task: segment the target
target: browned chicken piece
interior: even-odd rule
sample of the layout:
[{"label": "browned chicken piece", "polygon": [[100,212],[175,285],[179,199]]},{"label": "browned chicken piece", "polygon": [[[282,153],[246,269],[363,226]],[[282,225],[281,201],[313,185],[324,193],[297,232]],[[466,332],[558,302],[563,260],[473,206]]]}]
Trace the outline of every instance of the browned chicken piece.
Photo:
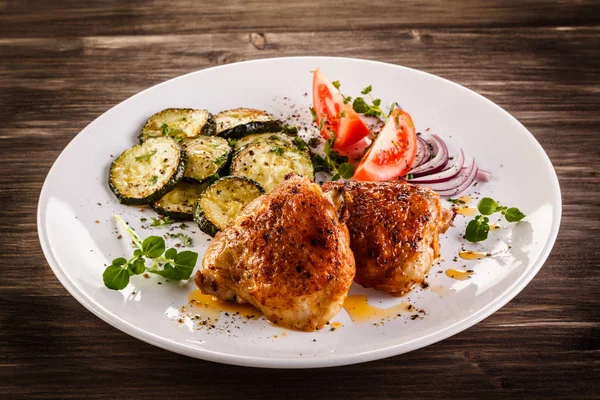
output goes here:
[{"label": "browned chicken piece", "polygon": [[230,226],[218,233],[204,256],[201,270],[196,273],[195,282],[203,293],[213,295],[222,300],[249,303],[260,309],[272,323],[304,331],[319,329],[336,314],[342,306],[355,274],[355,265],[346,225],[338,220],[337,213],[331,202],[323,194],[318,185],[303,177],[292,175],[268,194],[260,197],[249,204]]},{"label": "browned chicken piece", "polygon": [[400,181],[388,182],[360,182],[347,181],[325,183],[322,188],[325,192],[336,190],[344,193],[339,212],[347,214],[347,225],[350,233],[351,247],[354,253],[357,271],[355,281],[365,287],[369,287],[388,292],[395,296],[400,296],[410,291],[414,285],[423,281],[433,262],[439,255],[439,234],[444,233],[452,221],[453,213],[449,210],[442,208],[439,195],[432,190]]}]

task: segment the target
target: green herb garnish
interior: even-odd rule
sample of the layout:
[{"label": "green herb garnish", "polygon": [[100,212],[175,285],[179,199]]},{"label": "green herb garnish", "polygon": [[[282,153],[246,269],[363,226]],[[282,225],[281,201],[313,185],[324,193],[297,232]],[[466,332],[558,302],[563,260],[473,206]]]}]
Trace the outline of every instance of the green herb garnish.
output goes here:
[{"label": "green herb garnish", "polygon": [[149,161],[152,156],[158,151],[154,150],[152,152],[139,156],[135,157],[135,160],[138,161]]},{"label": "green herb garnish", "polygon": [[354,173],[354,167],[348,163],[348,158],[339,154],[339,153],[333,150],[334,138],[330,138],[325,142],[324,149],[325,157],[315,154],[312,155],[313,166],[316,172],[327,172],[332,174],[332,180],[337,180],[341,178],[348,179],[352,177]]},{"label": "green herb garnish", "polygon": [[489,222],[489,218],[478,215],[472,220],[468,223],[465,234],[466,239],[471,242],[477,242],[485,240],[488,238],[488,234],[490,230]]},{"label": "green herb garnish", "polygon": [[277,147],[275,148],[270,150],[270,152],[272,152],[279,156],[281,156],[285,153],[285,149],[282,147]]},{"label": "green herb garnish", "polygon": [[181,128],[177,127],[171,127],[164,123],[161,126],[161,131],[163,136],[168,136],[173,138],[177,141],[181,140],[187,136],[185,132]]},{"label": "green herb garnish", "polygon": [[191,247],[192,245],[192,240],[189,236],[182,233],[178,233],[172,234],[174,233],[168,233],[168,236],[172,238],[176,238],[180,240],[181,244],[185,247]]},{"label": "green herb garnish", "polygon": [[225,153],[221,155],[214,160],[214,163],[220,166],[223,163],[228,159],[229,153]]},{"label": "green herb garnish", "polygon": [[[526,217],[518,208],[502,206],[498,204],[498,202],[489,197],[485,197],[480,200],[477,207],[479,211],[482,215],[478,215],[468,223],[465,234],[466,239],[471,242],[479,242],[487,239],[490,230],[489,219],[487,216],[499,212],[503,215],[508,222],[517,222]],[[447,199],[455,204],[459,204],[461,200],[455,199]]]},{"label": "green herb garnish", "polygon": [[315,111],[313,107],[309,107],[310,112],[312,116],[312,121],[315,122],[317,121],[317,116]]},{"label": "green herb garnish", "polygon": [[296,147],[301,151],[306,151],[308,148],[306,143],[302,138],[298,137],[294,137],[293,142]]},{"label": "green herb garnish", "polygon": [[157,218],[151,217],[152,221],[150,225],[150,226],[155,227],[165,226],[171,224],[175,222],[171,217],[167,216],[161,218]]},{"label": "green herb garnish", "polygon": [[[145,272],[157,274],[169,279],[178,281],[189,279],[198,259],[198,253],[190,251],[178,252],[173,248],[166,250],[166,245],[164,239],[159,236],[150,236],[143,240],[132,228],[130,228],[120,216],[115,216],[116,221],[129,235],[132,239],[135,249],[132,257],[128,260],[122,257],[117,258],[112,261],[111,265],[106,268],[103,274],[103,281],[106,287],[115,290],[122,290],[129,284],[130,276],[139,275]],[[150,261],[150,266],[145,265]]]},{"label": "green herb garnish", "polygon": [[308,144],[309,147],[314,148],[318,146],[320,142],[321,139],[318,137],[313,137],[309,139]]},{"label": "green herb garnish", "polygon": [[152,175],[149,179],[149,183],[152,185],[156,184],[158,180],[158,176],[156,175]]},{"label": "green herb garnish", "polygon": [[332,84],[335,88],[339,90],[339,89],[341,85],[339,81],[340,80],[335,80],[337,81],[333,81]]},{"label": "green herb garnish", "polygon": [[360,97],[355,98],[352,105],[354,110],[358,113],[361,113],[367,116],[371,116],[382,117],[385,115],[380,107],[381,101],[379,98],[375,99],[371,94],[372,88],[371,84],[364,89],[360,92],[364,95],[368,95],[370,99],[372,104],[367,103],[364,98]]}]

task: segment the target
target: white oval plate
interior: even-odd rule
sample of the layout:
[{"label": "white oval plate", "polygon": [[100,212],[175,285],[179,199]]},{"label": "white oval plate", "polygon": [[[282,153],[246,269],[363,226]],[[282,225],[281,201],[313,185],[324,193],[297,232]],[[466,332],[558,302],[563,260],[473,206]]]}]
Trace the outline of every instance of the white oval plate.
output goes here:
[{"label": "white oval plate", "polygon": [[[372,61],[323,57],[258,60],[217,67],[185,75],[143,91],[109,110],[86,127],[63,151],[49,173],[42,190],[38,210],[38,227],[41,244],[48,262],[61,283],[85,307],[108,323],[128,334],[159,347],[201,359],[240,365],[279,368],[310,368],[351,364],[397,355],[426,346],[460,332],[492,314],[519,293],[541,268],[555,241],[561,217],[561,196],[557,178],[548,157],[533,136],[514,118],[492,102],[457,84],[420,71]],[[441,264],[433,266],[428,278],[429,289],[417,288],[405,298],[399,299],[354,285],[350,293],[366,293],[371,304],[387,307],[406,300],[426,314],[405,313],[382,324],[353,323],[343,308],[334,320],[345,325],[334,331],[326,328],[314,333],[296,332],[273,326],[263,319],[253,321],[220,319],[214,329],[196,329],[194,321],[179,312],[194,284],[157,283],[162,279],[134,277],[126,289],[119,292],[104,288],[101,276],[106,264],[114,258],[131,254],[127,240],[118,240],[112,215],[121,214],[143,236],[165,233],[168,228],[140,229],[140,217],[156,216],[152,210],[120,205],[108,189],[107,174],[112,158],[136,143],[138,131],[151,114],[168,107],[206,108],[213,112],[240,106],[265,109],[279,115],[299,114],[303,122],[310,123],[311,70],[318,67],[332,80],[340,80],[344,94],[356,96],[369,83],[384,105],[396,101],[412,115],[418,131],[436,132],[453,147],[462,147],[466,154],[476,157],[479,167],[493,172],[493,181],[468,190],[490,196],[510,206],[517,206],[528,215],[524,221],[491,234],[483,245],[466,244],[461,237],[468,219],[458,215],[454,226],[442,239]],[[499,252],[498,256],[477,261],[453,260],[462,245],[470,250]],[[470,280],[459,281],[448,278],[442,271],[464,265],[476,272]],[[198,229],[193,229],[194,247],[201,257],[209,241]],[[181,316],[184,323],[175,322]]]}]

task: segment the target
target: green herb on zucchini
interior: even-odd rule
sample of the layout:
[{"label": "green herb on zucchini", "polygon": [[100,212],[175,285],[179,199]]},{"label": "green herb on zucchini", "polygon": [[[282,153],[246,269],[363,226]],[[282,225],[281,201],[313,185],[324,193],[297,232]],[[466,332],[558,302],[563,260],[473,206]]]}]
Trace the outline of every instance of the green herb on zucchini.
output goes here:
[{"label": "green herb on zucchini", "polygon": [[156,175],[152,175],[149,180],[150,184],[152,185],[156,184],[158,180],[158,176]]},{"label": "green herb on zucchini", "polygon": [[154,150],[151,152],[140,156],[136,156],[135,159],[137,161],[149,161],[152,156],[156,154],[156,152],[158,151]]},{"label": "green herb on zucchini", "polygon": [[163,136],[168,136],[173,138],[177,141],[179,141],[186,137],[186,134],[184,130],[180,128],[176,127],[171,127],[164,123],[161,126],[161,131]]},{"label": "green herb on zucchini", "polygon": [[115,219],[118,225],[128,233],[132,240],[135,249],[132,257],[128,259],[121,257],[114,259],[111,264],[105,270],[103,274],[103,282],[108,289],[121,290],[127,287],[131,276],[139,275],[145,272],[157,274],[171,280],[177,281],[189,279],[198,259],[198,253],[190,251],[177,252],[173,247],[167,250],[164,239],[159,236],[152,236],[142,239],[120,216],[116,215]]},{"label": "green herb on zucchini", "polygon": [[[466,239],[471,242],[479,242],[487,239],[490,230],[489,219],[487,216],[499,212],[503,215],[508,222],[518,222],[527,216],[517,208],[498,205],[498,202],[489,197],[485,197],[480,200],[477,207],[481,215],[478,215],[468,223],[465,234]],[[450,202],[458,203],[459,200],[449,199]]]}]

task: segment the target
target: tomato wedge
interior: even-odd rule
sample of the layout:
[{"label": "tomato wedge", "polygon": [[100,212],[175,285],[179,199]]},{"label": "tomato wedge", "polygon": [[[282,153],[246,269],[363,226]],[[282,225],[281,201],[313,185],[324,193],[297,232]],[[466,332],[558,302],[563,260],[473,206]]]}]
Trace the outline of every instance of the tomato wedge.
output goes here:
[{"label": "tomato wedge", "polygon": [[416,131],[412,120],[409,114],[396,107],[392,112],[383,128],[375,140],[372,146],[363,158],[355,171],[354,179],[365,181],[386,181],[396,179],[407,174],[410,170],[416,154],[417,146]]},{"label": "tomato wedge", "polygon": [[334,149],[346,147],[359,141],[365,137],[370,133],[368,128],[354,110],[350,104],[344,104],[343,97],[340,91],[316,68],[313,73],[313,106],[316,116],[316,122],[320,127],[321,134],[325,139],[329,139],[332,133],[335,138]]}]

